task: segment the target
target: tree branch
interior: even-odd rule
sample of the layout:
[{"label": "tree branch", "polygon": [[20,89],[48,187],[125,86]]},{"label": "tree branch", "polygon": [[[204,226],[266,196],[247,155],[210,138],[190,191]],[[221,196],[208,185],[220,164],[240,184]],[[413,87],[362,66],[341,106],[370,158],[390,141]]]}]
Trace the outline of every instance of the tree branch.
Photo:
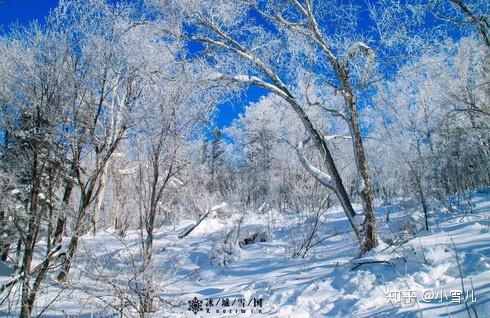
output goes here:
[{"label": "tree branch", "polygon": [[309,162],[305,156],[303,151],[304,147],[311,139],[308,137],[302,141],[295,147],[298,158],[303,167],[316,179],[323,185],[329,188],[334,191],[336,191],[335,186],[332,181],[330,175],[314,166]]},{"label": "tree branch", "polygon": [[462,1],[458,0],[449,0],[457,7],[469,17],[471,22],[475,23],[478,29],[482,36],[487,47],[488,48],[490,48],[490,41],[489,37],[487,33],[487,29],[489,28],[489,25],[485,17],[479,17],[474,14]]},{"label": "tree branch", "polygon": [[336,117],[338,117],[347,122],[348,123],[349,122],[349,118],[343,113],[335,109],[329,108],[317,101],[313,102],[312,102],[308,96],[308,94],[305,94],[306,96],[307,103],[311,106],[315,106],[319,107],[323,110],[331,114]]}]

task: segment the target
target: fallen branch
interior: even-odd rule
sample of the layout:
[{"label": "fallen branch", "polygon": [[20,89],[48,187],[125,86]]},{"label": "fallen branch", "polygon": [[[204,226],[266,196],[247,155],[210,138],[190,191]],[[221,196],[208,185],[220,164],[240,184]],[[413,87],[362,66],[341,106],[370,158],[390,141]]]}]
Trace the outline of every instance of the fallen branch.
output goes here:
[{"label": "fallen branch", "polygon": [[194,226],[192,226],[186,230],[182,233],[178,235],[179,240],[180,239],[184,238],[190,234],[204,219],[208,216],[211,211],[208,211],[200,218]]},{"label": "fallen branch", "polygon": [[394,264],[390,261],[386,260],[368,260],[370,261],[366,261],[356,262],[356,264],[351,270],[351,271],[356,269],[363,265],[370,264],[385,264],[390,266],[395,269],[396,269]]}]

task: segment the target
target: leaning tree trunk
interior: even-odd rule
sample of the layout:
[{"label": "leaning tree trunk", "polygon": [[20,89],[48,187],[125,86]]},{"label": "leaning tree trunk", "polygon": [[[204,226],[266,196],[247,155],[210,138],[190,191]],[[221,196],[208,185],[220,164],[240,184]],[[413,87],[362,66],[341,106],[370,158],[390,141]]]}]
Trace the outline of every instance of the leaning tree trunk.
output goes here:
[{"label": "leaning tree trunk", "polygon": [[85,198],[82,198],[80,207],[76,223],[74,230],[74,234],[71,237],[68,250],[65,255],[63,262],[61,271],[57,277],[58,281],[63,282],[67,280],[68,276],[74,256],[77,250],[79,236],[83,228],[83,226],[88,210],[90,201]]},{"label": "leaning tree trunk", "polygon": [[[84,222],[94,195],[97,196],[101,188],[96,188],[97,182],[101,176],[102,171],[105,169],[107,164],[118,145],[121,140],[122,136],[126,130],[126,126],[122,126],[119,130],[112,144],[106,148],[106,154],[101,160],[96,163],[96,167],[92,174],[88,179],[84,186],[79,184],[82,193],[80,202],[79,211],[73,235],[71,238],[69,248],[66,254],[63,262],[62,269],[57,278],[61,282],[67,281],[73,258],[77,250],[79,237],[83,228]],[[80,182],[80,168],[77,166],[76,174]],[[97,155],[101,154],[101,149],[97,149]]]},{"label": "leaning tree trunk", "polygon": [[[86,187],[86,191],[82,191],[82,195],[80,201],[80,205],[78,210],[78,214],[73,234],[71,238],[68,250],[64,258],[61,271],[57,277],[58,281],[63,282],[67,280],[68,276],[71,266],[73,258],[77,250],[79,237],[83,228],[84,223],[90,206],[91,200],[95,191],[95,187],[97,179],[98,173],[96,172],[89,180]],[[104,162],[102,165],[106,163]]]},{"label": "leaning tree trunk", "polygon": [[[322,157],[333,184],[333,189],[337,197],[356,236],[361,244],[362,245],[361,237],[355,221],[356,212],[352,206],[350,199],[344,186],[343,182],[325,139],[321,133],[317,130],[304,110],[293,98],[288,98],[287,100],[299,117],[318,151],[319,151]],[[300,155],[300,160],[303,166],[320,182],[325,186],[330,187],[330,186],[317,177],[314,172],[307,168],[307,164],[302,161]]]}]

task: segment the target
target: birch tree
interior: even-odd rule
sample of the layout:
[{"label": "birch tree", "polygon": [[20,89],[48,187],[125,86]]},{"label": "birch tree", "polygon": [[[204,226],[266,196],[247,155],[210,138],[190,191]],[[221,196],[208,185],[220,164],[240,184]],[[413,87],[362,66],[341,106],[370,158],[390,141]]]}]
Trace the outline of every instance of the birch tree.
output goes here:
[{"label": "birch tree", "polygon": [[[341,31],[328,37],[324,25],[328,23],[328,11],[326,3],[315,3],[309,0],[303,2],[292,0],[290,1],[226,1],[218,3],[203,1],[163,2],[157,3],[168,11],[180,13],[185,21],[197,27],[196,32],[188,32],[184,27],[178,35],[202,44],[216,52],[212,64],[221,71],[210,76],[212,80],[227,81],[247,85],[257,85],[284,99],[296,113],[307,133],[308,138],[298,144],[298,156],[303,159],[302,152],[304,147],[308,142],[312,142],[322,157],[326,172],[312,165],[306,160],[301,160],[305,169],[326,187],[334,191],[342,206],[350,223],[360,242],[362,254],[377,245],[376,225],[370,176],[362,138],[362,134],[358,111],[358,93],[354,88],[357,82],[355,71],[351,66],[359,59],[365,60],[364,66],[374,59],[374,52],[365,44],[348,37],[346,32]],[[321,107],[325,113],[344,121],[349,128],[354,152],[353,158],[360,176],[360,193],[363,203],[364,219],[361,229],[357,224],[355,212],[331,152],[331,148],[321,131],[315,126],[305,110],[307,106]],[[342,96],[343,102],[341,109],[329,107],[328,102],[308,95],[307,91],[294,87],[294,78],[309,62],[316,66],[307,68],[309,76],[324,83],[325,88],[334,90]],[[350,17],[346,16],[347,26],[352,28]],[[244,16],[252,16],[254,21],[249,23]],[[300,45],[304,51],[297,50],[293,45]],[[286,71],[288,67],[293,73],[288,75]],[[342,45],[337,41],[340,36]]]},{"label": "birch tree", "polygon": [[79,237],[84,232],[86,219],[92,204],[102,190],[107,164],[123,138],[129,125],[129,114],[140,93],[139,80],[139,65],[133,63],[129,57],[135,54],[134,46],[128,44],[128,35],[134,24],[126,18],[125,7],[111,8],[101,1],[93,1],[81,4],[69,1],[58,7],[57,14],[60,25],[71,28],[73,66],[76,70],[74,80],[76,89],[73,107],[70,113],[73,133],[71,140],[71,157],[73,161],[73,178],[80,195],[68,249],[58,279],[66,282],[77,249]]}]

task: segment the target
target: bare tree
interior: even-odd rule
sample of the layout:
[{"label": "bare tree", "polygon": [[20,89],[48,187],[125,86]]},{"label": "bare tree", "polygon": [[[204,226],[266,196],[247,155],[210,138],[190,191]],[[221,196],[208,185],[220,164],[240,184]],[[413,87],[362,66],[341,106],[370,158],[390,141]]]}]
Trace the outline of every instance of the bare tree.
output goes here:
[{"label": "bare tree", "polygon": [[[64,259],[62,269],[58,276],[59,281],[66,281],[77,249],[78,240],[85,228],[86,219],[93,201],[99,197],[99,193],[103,190],[103,182],[109,160],[124,137],[129,123],[129,114],[140,93],[138,66],[129,64],[127,57],[133,53],[132,48],[124,45],[125,37],[132,28],[132,23],[125,21],[124,15],[118,15],[103,3],[93,7],[85,6],[80,7],[74,3],[67,3],[65,7],[60,7],[60,14],[65,14],[71,10],[80,17],[80,24],[74,25],[74,39],[81,46],[86,45],[85,56],[81,56],[73,66],[78,67],[75,73],[78,92],[75,107],[71,113],[74,135],[71,139],[71,146],[75,183],[80,193],[80,198],[68,250]],[[109,30],[114,32],[113,36],[107,37]],[[101,12],[105,13],[101,16],[94,16]],[[86,157],[84,161],[80,160],[82,156]]]},{"label": "bare tree", "polygon": [[[362,56],[369,60],[374,56],[372,50],[361,42],[354,44],[344,52],[342,56],[335,54],[327,38],[323,33],[315,15],[313,1],[307,0],[302,3],[296,0],[282,1],[281,5],[273,5],[267,2],[243,1],[236,3],[227,2],[217,6],[204,2],[197,6],[183,9],[186,13],[185,17],[195,22],[201,32],[187,35],[189,40],[200,42],[208,46],[235,56],[251,67],[250,72],[254,75],[234,74],[214,74],[211,79],[259,86],[283,98],[297,114],[309,136],[297,149],[301,149],[303,144],[309,141],[313,143],[321,156],[328,172],[324,172],[303,160],[304,166],[318,181],[335,192],[360,242],[362,254],[377,245],[375,217],[371,184],[366,156],[361,135],[361,129],[357,107],[358,99],[354,91],[350,71],[350,61]],[[281,74],[281,65],[270,63],[273,53],[260,46],[254,49],[254,39],[240,40],[241,33],[233,37],[234,27],[239,23],[232,19],[240,19],[239,15],[247,9],[254,10],[257,14],[275,24],[280,31],[276,38],[283,32],[303,39],[305,45],[314,45],[311,49],[322,56],[328,63],[327,71],[334,76],[328,83],[338,83],[331,86],[342,95],[345,105],[345,113],[323,105],[319,101],[307,102],[289,88]],[[354,152],[354,159],[361,179],[360,192],[364,205],[364,222],[362,228],[358,228],[355,219],[356,215],[324,134],[315,125],[305,109],[308,104],[322,106],[327,112],[346,121],[351,133]],[[262,30],[262,43],[267,32]],[[287,16],[293,16],[295,20],[288,20]],[[307,92],[302,91],[303,96],[307,96]],[[297,153],[301,157],[301,150]]]},{"label": "bare tree", "polygon": [[[65,113],[67,100],[62,84],[67,78],[68,61],[60,48],[66,45],[66,38],[54,30],[44,32],[33,26],[25,30],[14,31],[6,40],[17,41],[18,46],[1,45],[2,55],[6,58],[0,63],[5,72],[3,93],[8,104],[15,105],[16,109],[4,109],[4,126],[7,131],[1,167],[9,170],[11,180],[4,190],[11,195],[3,202],[4,211],[15,226],[18,239],[17,254],[21,260],[20,267],[12,279],[2,286],[2,292],[10,289],[19,281],[21,285],[21,317],[30,317],[31,311],[42,283],[55,258],[60,257],[59,251],[60,247],[53,246],[50,239],[54,229],[53,224],[58,205],[57,194],[66,171],[66,156],[69,148],[62,142],[67,136],[64,130],[68,121]],[[33,268],[34,254],[41,237],[46,238],[46,247],[45,258]],[[15,73],[21,70],[23,75],[21,80]]]}]

